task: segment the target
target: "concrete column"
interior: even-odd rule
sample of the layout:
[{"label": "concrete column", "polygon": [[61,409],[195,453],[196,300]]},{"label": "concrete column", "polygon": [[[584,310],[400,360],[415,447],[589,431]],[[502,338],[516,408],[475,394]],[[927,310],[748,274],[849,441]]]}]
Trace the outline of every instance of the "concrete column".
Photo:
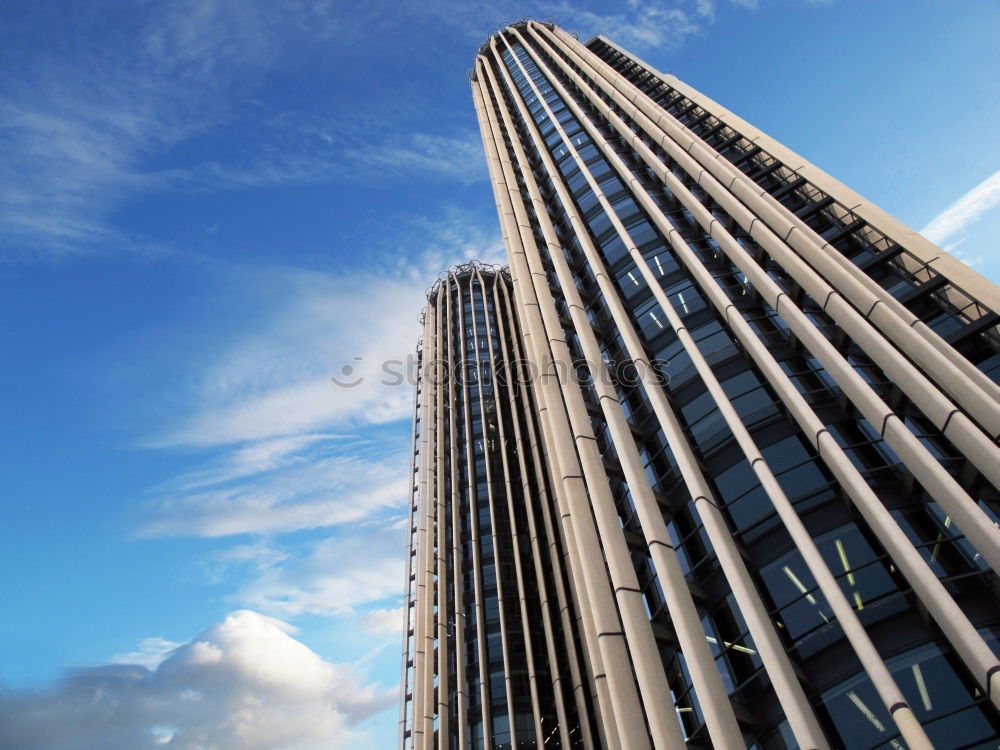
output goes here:
[{"label": "concrete column", "polygon": [[407,746],[407,731],[411,729],[407,719],[408,708],[412,698],[408,693],[407,687],[412,676],[410,661],[413,657],[410,651],[409,634],[413,626],[413,610],[414,592],[411,580],[416,540],[413,530],[414,518],[415,491],[414,489],[417,455],[416,427],[421,403],[419,398],[420,378],[422,367],[422,345],[418,343],[416,359],[417,371],[417,385],[414,390],[413,406],[411,411],[413,426],[411,445],[413,446],[408,477],[407,532],[409,539],[405,568],[405,581],[403,602],[404,618],[404,627],[402,639],[401,678],[398,741],[398,750],[405,750]]},{"label": "concrete column", "polygon": [[[1000,388],[974,367],[958,367],[956,359],[928,341],[929,328],[921,334],[913,330],[915,318],[909,316],[908,322],[897,316],[900,308],[883,305],[875,317],[876,296],[856,280],[863,272],[848,269],[831,261],[820,247],[827,244],[810,230],[793,232],[788,210],[763,191],[733,165],[703,142],[595,55],[559,29],[557,37],[587,60],[596,73],[597,84],[608,83],[628,105],[627,115],[638,122],[644,118],[654,122],[654,129],[645,132],[666,134],[677,148],[679,164],[693,176],[704,171],[705,182],[699,181],[715,197],[713,182],[745,202],[746,206],[820,271],[861,311],[866,311],[872,322],[881,329],[886,338],[894,342],[922,367],[996,438],[1000,433]],[[951,272],[978,287],[984,286],[981,277],[958,263],[950,267]],[[903,246],[933,247],[932,243],[914,234],[902,242]],[[764,134],[743,122],[750,139]],[[849,192],[828,184],[836,182],[826,176],[824,182],[836,192]],[[875,208],[861,198],[861,206],[869,210]],[[996,301],[1000,296],[995,290],[988,296]],[[885,368],[889,371],[896,364],[888,360]],[[662,140],[659,145],[675,156]],[[818,301],[826,297],[822,294],[813,298]],[[785,267],[797,278],[795,269]],[[878,210],[883,218],[891,218]],[[990,405],[983,407],[984,398]]]},{"label": "concrete column", "polygon": [[[457,737],[459,747],[464,748],[468,740],[468,680],[465,641],[465,604],[463,588],[460,584],[462,580],[464,559],[460,526],[455,520],[460,517],[462,500],[455,452],[458,438],[454,416],[455,409],[454,384],[450,384],[446,407],[452,415],[448,422],[450,452],[448,469],[451,489],[450,498],[453,523],[450,554],[451,558],[454,596],[454,620],[449,624],[453,632],[456,667],[456,724],[454,732]],[[447,279],[438,293],[445,295],[445,329],[450,332],[459,324],[451,302],[451,280]],[[435,352],[435,360],[443,359],[448,373],[453,373],[456,365],[453,342],[449,341],[440,343]]]},{"label": "concrete column", "polygon": [[[573,605],[569,600],[563,584],[565,551],[561,550],[557,542],[557,533],[545,509],[552,507],[546,485],[546,478],[542,470],[547,459],[532,410],[526,408],[523,413],[524,425],[517,452],[519,456],[530,455],[535,469],[535,482],[539,489],[540,519],[536,520],[533,507],[527,506],[529,526],[531,530],[533,549],[540,550],[539,534],[543,534],[547,543],[546,554],[535,552],[536,559],[551,562],[553,570],[555,605],[558,609],[564,637],[570,637],[574,630],[583,631],[582,616],[577,612],[574,620]],[[571,686],[585,748],[595,747],[590,730],[590,711],[588,707],[588,698],[593,705],[597,705],[597,694],[590,689],[594,680],[588,657],[589,652],[585,652],[583,670],[574,657],[569,659]],[[510,337],[512,352],[511,362],[525,362],[525,356],[520,345],[521,335]],[[540,591],[544,590],[545,582],[539,566]],[[519,415],[515,413],[515,431],[519,425]],[[525,473],[526,491],[530,487]],[[543,615],[548,611],[543,606]],[[585,674],[589,669],[590,675]]]},{"label": "concrete column", "polygon": [[[591,588],[586,576],[595,574],[592,566],[588,567],[577,545],[567,496],[583,492],[578,468],[574,473],[575,457],[566,456],[566,446],[572,444],[558,392],[554,392],[549,378],[540,377],[535,392],[539,402],[539,419],[542,436],[548,449],[546,453],[560,516],[562,539],[568,552],[570,572],[569,579],[573,587],[593,676],[598,721],[604,745],[610,749],[622,747],[617,730],[611,690],[608,685],[608,671],[615,668],[605,666],[605,652],[611,653],[598,642],[599,627],[595,618],[607,616],[608,610],[594,604],[593,597],[608,589],[607,581]],[[476,80],[472,88],[505,241],[513,262],[511,272],[519,308],[522,312],[524,342],[531,361],[539,372],[552,371],[552,364],[543,335],[536,333],[538,325],[527,325],[538,311],[531,287],[521,283],[521,275],[529,276],[523,262],[523,250],[507,187],[504,181],[499,148],[503,145],[503,138],[486,103],[489,94],[481,80]],[[487,62],[482,56],[476,63],[481,77]]]},{"label": "concrete column", "polygon": [[[522,407],[515,405],[513,387],[506,389],[513,434],[507,434],[501,420],[500,432],[506,462],[508,446],[517,463],[517,474],[521,479],[521,490],[528,529],[515,529],[514,555],[521,609],[522,627],[527,645],[536,737],[539,744],[545,741],[549,729],[542,726],[538,697],[537,677],[533,660],[529,613],[526,605],[524,573],[519,548],[519,538],[526,530],[535,563],[535,583],[539,596],[542,625],[558,727],[560,744],[567,747],[569,742],[567,712],[563,701],[561,672],[553,635],[547,587],[542,568],[545,563],[538,541],[532,501],[530,474],[525,458],[531,449],[523,441],[520,414]],[[503,284],[496,284],[496,299],[499,351],[491,353],[491,359],[500,358],[509,377],[515,360],[507,343],[514,341],[518,335],[517,328]],[[515,519],[515,502],[510,470],[506,470],[508,512],[511,519]],[[499,400],[501,388],[497,371],[493,369],[494,392]],[[529,393],[523,393],[523,399],[530,399]]]},{"label": "concrete column", "polygon": [[[661,306],[665,315],[706,386],[722,416],[768,495],[787,530],[837,618],[844,632],[890,713],[906,716],[905,700],[810,536],[705,359],[661,287],[654,273],[641,255],[596,182],[588,175],[591,186]],[[633,180],[631,172],[610,146],[536,52],[524,43],[526,49],[605,156],[626,183]],[[921,727],[904,721],[897,725],[911,747],[932,747]],[[553,61],[579,86],[583,82],[557,56]],[[585,167],[569,140],[564,137],[564,143],[578,161],[581,169]]]},{"label": "concrete column", "polygon": [[[653,169],[710,235],[717,240],[724,251],[772,307],[780,312],[796,335],[815,356],[871,424],[880,429],[887,442],[904,460],[909,470],[952,517],[960,529],[994,569],[1000,569],[1000,541],[992,522],[962,488],[909,430],[895,420],[893,412],[877,395],[764,271],[676,177],[659,160],[640,138],[632,133],[628,126],[601,101],[595,99],[594,104],[619,133],[631,139],[637,154]],[[780,254],[780,241],[758,218],[746,219],[746,230],[770,252]],[[977,443],[979,449],[968,458],[983,465],[981,469],[988,477],[1000,470],[1000,448]],[[739,214],[736,200],[702,170],[692,167],[705,188],[718,187],[717,201],[726,209]],[[857,341],[867,351],[891,348],[891,342],[870,337]],[[663,147],[671,151],[668,137],[664,135]],[[680,150],[676,156],[679,161],[686,155]],[[600,87],[601,79],[597,75],[596,82]],[[987,463],[989,456],[996,457]]]},{"label": "concrete column", "polygon": [[[550,249],[550,255],[556,265],[577,331],[594,375],[595,386],[601,398],[602,410],[612,435],[640,516],[640,520],[654,564],[663,580],[663,590],[685,654],[701,688],[702,703],[709,715],[729,705],[697,614],[697,610],[672,549],[666,528],[631,438],[616,395],[610,387],[593,332],[568,271],[560,248],[527,162],[527,155],[515,139],[514,148],[521,166],[521,175],[535,203],[535,212]],[[668,747],[681,740],[677,721],[654,729],[654,741]],[[526,250],[535,278],[544,279],[544,270],[537,252],[528,246]],[[517,104],[521,119],[528,124],[530,135],[540,144],[541,138],[519,98]],[[564,206],[572,206],[565,188],[556,180]],[[545,160],[546,167],[553,176],[559,175],[550,160]],[[733,716],[730,723],[736,737],[740,736]],[[662,714],[662,710],[647,710],[647,716]],[[657,680],[663,679],[662,668],[657,664]],[[507,132],[513,132],[513,123],[507,120]],[[675,719],[674,706],[670,705],[671,718]],[[505,76],[508,86],[514,87],[512,81]],[[588,241],[584,233],[580,241]],[[624,327],[632,327],[625,321]]]},{"label": "concrete column", "polygon": [[[556,439],[555,452],[569,458],[566,447],[575,444],[578,467],[563,476],[580,488],[567,494],[570,521],[580,550],[584,576],[590,598],[600,602],[594,612],[599,647],[602,652],[618,732],[627,747],[648,747],[648,738],[625,641],[629,626],[635,619],[620,611],[639,604],[611,595],[612,587],[617,593],[620,580],[629,588],[635,588],[634,573],[620,538],[599,533],[598,528],[608,527],[607,507],[613,505],[596,446],[582,401],[563,391],[563,380],[569,372],[570,361],[563,342],[549,334],[547,343],[553,376],[542,375],[543,387],[554,388],[569,420],[564,425],[566,442]],[[533,310],[539,316],[526,315],[525,327],[543,335],[554,327],[544,325],[543,316],[554,313],[539,302]],[[515,192],[510,197],[517,224],[530,236],[531,227],[519,198],[514,203]],[[508,187],[516,184],[509,161],[500,159]],[[604,564],[592,553],[604,546]],[[520,278],[532,279],[530,271]],[[543,368],[550,364],[543,360]],[[608,588],[608,574],[612,579]]]}]

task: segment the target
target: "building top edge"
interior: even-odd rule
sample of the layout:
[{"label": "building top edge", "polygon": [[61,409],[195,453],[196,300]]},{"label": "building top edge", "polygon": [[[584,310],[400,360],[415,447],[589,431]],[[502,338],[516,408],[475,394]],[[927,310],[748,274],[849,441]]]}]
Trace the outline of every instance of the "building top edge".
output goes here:
[{"label": "building top edge", "polygon": [[503,276],[509,278],[510,274],[509,266],[502,264],[492,264],[473,259],[463,263],[453,265],[440,273],[436,281],[426,290],[426,296],[429,300],[435,297],[443,284],[452,279],[458,280],[467,278],[477,272],[485,278],[492,278],[498,276]]},{"label": "building top edge", "polygon": [[470,80],[475,80],[475,59],[487,52],[490,42],[508,29],[525,29],[530,22],[534,22],[545,26],[551,29],[555,29],[558,25],[552,19],[540,19],[532,17],[525,17],[498,27],[487,35],[486,40],[481,43],[477,50],[473,67],[469,73]]}]

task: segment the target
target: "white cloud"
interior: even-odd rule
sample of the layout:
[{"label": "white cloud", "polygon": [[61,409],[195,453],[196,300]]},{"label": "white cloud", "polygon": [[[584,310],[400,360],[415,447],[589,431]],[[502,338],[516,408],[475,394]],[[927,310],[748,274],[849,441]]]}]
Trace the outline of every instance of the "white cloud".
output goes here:
[{"label": "white cloud", "polygon": [[714,0],[697,0],[696,5],[696,12],[700,15],[704,16],[708,18],[713,18],[715,13],[715,5]]},{"label": "white cloud", "polygon": [[208,191],[333,182],[383,183],[388,181],[446,179],[465,185],[485,181],[488,175],[479,135],[472,129],[457,133],[410,132],[402,139],[396,131],[402,126],[388,118],[344,118],[338,121],[316,122],[300,113],[286,113],[281,116],[245,129],[241,134],[246,150],[254,154],[251,158],[235,161],[207,161],[191,168],[169,170],[170,186],[176,189]]},{"label": "white cloud", "polygon": [[49,690],[27,693],[0,693],[0,746],[27,750],[143,750],[166,746],[180,750],[325,750],[358,747],[365,737],[355,728],[359,721],[396,704],[396,689],[380,690],[349,666],[329,663],[292,637],[293,627],[251,611],[238,611],[178,648],[152,671],[140,666],[111,666],[78,670],[61,684]]},{"label": "white cloud", "polygon": [[452,177],[467,184],[483,180],[488,176],[480,135],[471,130],[461,136],[447,137],[422,133],[410,133],[402,141],[403,145],[387,143],[368,145],[345,153],[347,159],[377,172],[393,174],[404,172],[423,175],[436,174]]},{"label": "white cloud", "polygon": [[[31,50],[17,76],[9,76],[0,88],[0,109],[4,112],[5,136],[0,145],[0,228],[9,245],[49,253],[71,253],[115,246],[154,249],[149,241],[125,233],[110,220],[112,211],[136,194],[163,187],[169,175],[144,167],[148,158],[218,123],[224,110],[218,93],[250,68],[274,58],[273,44],[259,34],[258,21],[243,3],[182,0],[150,11],[123,15],[118,26],[103,25],[100,14],[74,16],[78,39],[93,31],[100,35],[101,45],[74,45],[60,57],[41,50]],[[89,27],[92,22],[102,24],[99,30]]]},{"label": "white cloud", "polygon": [[[336,274],[277,269],[245,273],[220,297],[254,301],[244,309],[227,309],[224,317],[238,322],[215,325],[203,315],[203,341],[193,347],[189,333],[180,338],[184,353],[173,355],[170,332],[157,336],[161,344],[153,354],[175,370],[147,363],[148,349],[139,341],[141,364],[130,366],[129,372],[156,372],[152,400],[174,406],[157,408],[171,421],[142,447],[197,451],[201,463],[150,490],[137,525],[141,534],[155,536],[185,534],[214,537],[236,534],[273,534],[386,518],[406,502],[409,455],[408,423],[412,415],[413,352],[421,330],[418,317],[425,301],[424,292],[444,267],[475,256],[487,261],[499,260],[504,248],[497,233],[466,213],[446,208],[441,218],[415,217],[355,276],[348,267]],[[395,251],[394,243],[409,244],[417,239],[424,252],[418,256]],[[176,384],[174,391],[164,392],[163,381]]]},{"label": "white cloud", "polygon": [[[194,409],[156,443],[204,446],[306,435],[350,422],[377,423],[408,417],[412,394],[408,384],[396,382],[383,371],[387,365],[399,371],[407,361],[419,335],[418,315],[424,300],[422,286],[411,279],[392,278],[372,273],[339,276],[304,272],[274,272],[267,281],[271,296],[280,297],[276,305],[260,311],[240,334],[229,335],[209,361],[190,363],[197,385],[188,398]],[[352,387],[338,387],[329,378],[342,375],[345,364],[356,370],[342,380],[349,385],[361,376],[361,382]]]},{"label": "white cloud", "polygon": [[1000,204],[1000,171],[997,171],[977,185],[953,203],[944,211],[928,223],[920,232],[928,239],[938,244],[952,237],[975,222],[988,212]]},{"label": "white cloud", "polygon": [[701,29],[696,16],[706,17],[705,11],[710,8],[699,2],[692,13],[684,4],[654,0],[632,3],[611,13],[600,13],[584,9],[565,0],[545,6],[547,12],[568,28],[579,27],[584,35],[599,33],[625,48],[638,50],[662,47],[675,49],[688,37],[698,33]]},{"label": "white cloud", "polygon": [[[272,267],[227,276],[226,289],[215,297],[242,301],[215,314],[218,324],[202,312],[199,351],[194,351],[190,335],[160,333],[157,355],[174,368],[167,379],[178,386],[165,395],[160,379],[155,383],[156,395],[177,405],[169,411],[172,422],[144,443],[148,447],[206,447],[241,444],[237,452],[174,481],[196,486],[296,463],[300,449],[348,440],[364,426],[411,418],[413,351],[422,331],[419,321],[427,287],[451,264],[477,258],[486,262],[502,262],[505,251],[492,212],[485,219],[447,206],[439,217],[405,216],[378,245],[358,247],[356,257],[367,265],[329,274]],[[144,342],[136,342],[143,349],[136,355],[124,353],[117,358],[150,357]],[[161,373],[162,364],[132,368]],[[183,350],[177,356],[167,356],[172,346]]]},{"label": "white cloud", "polygon": [[405,612],[403,606],[393,609],[380,609],[372,611],[360,619],[359,623],[363,629],[370,633],[380,635],[401,635],[405,626]]},{"label": "white cloud", "polygon": [[308,433],[264,440],[239,447],[224,457],[211,462],[206,466],[175,478],[160,489],[172,491],[188,491],[274,471],[301,463],[306,460],[302,452],[318,443],[342,439],[356,439],[356,436],[325,433]]},{"label": "white cloud", "polygon": [[111,662],[117,664],[140,665],[153,670],[176,649],[183,644],[160,637],[148,637],[141,641],[136,650],[115,655],[111,658]]},{"label": "white cloud", "polygon": [[369,456],[329,455],[302,452],[299,463],[266,475],[257,475],[246,481],[156,497],[146,504],[146,520],[140,524],[139,533],[146,536],[157,536],[182,534],[211,537],[239,534],[270,534],[339,525],[359,521],[404,505],[407,497],[408,456],[404,453],[377,458]]},{"label": "white cloud", "polygon": [[[342,534],[324,539],[311,546],[301,544],[287,550],[289,557],[281,563],[260,569],[233,594],[233,600],[244,606],[284,618],[293,618],[305,615],[344,616],[366,606],[378,605],[389,600],[399,601],[404,581],[405,539],[401,533],[378,529],[362,533],[355,528]],[[388,616],[375,615],[375,621],[388,626]]]},{"label": "white cloud", "polygon": [[[716,0],[630,0],[623,4],[614,5],[614,11],[608,12],[588,9],[578,2],[560,0],[542,5],[546,15],[564,27],[579,29],[582,40],[593,34],[600,34],[628,50],[641,51],[660,49],[676,50],[690,37],[698,35],[717,19],[718,11]],[[749,10],[758,10],[758,0],[728,0],[729,5]]]},{"label": "white cloud", "polygon": [[258,540],[249,544],[236,545],[217,553],[216,559],[224,565],[239,564],[249,564],[259,570],[267,569],[288,559],[288,554],[271,546],[266,540]]}]

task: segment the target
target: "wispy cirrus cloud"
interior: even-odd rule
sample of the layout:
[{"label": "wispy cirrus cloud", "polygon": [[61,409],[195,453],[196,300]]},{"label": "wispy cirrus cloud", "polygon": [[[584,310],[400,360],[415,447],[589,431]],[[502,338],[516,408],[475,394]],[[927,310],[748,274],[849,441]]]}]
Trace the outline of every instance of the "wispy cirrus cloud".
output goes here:
[{"label": "wispy cirrus cloud", "polygon": [[393,635],[402,634],[405,626],[405,611],[403,607],[399,607],[392,609],[378,609],[373,611],[361,618],[360,625],[368,632],[380,635]]},{"label": "wispy cirrus cloud", "polygon": [[[414,353],[425,290],[444,267],[466,259],[500,260],[503,245],[493,229],[485,230],[477,217],[452,209],[437,218],[418,217],[362,269],[328,273],[275,268],[242,274],[221,297],[254,302],[231,313],[238,326],[203,332],[202,343],[194,345],[189,334],[178,338],[184,354],[174,354],[171,333],[158,334],[159,347],[151,353],[141,339],[141,357],[155,356],[167,364],[135,363],[129,372],[156,372],[153,396],[174,405],[160,410],[169,419],[140,447],[194,454],[193,466],[148,491],[136,506],[136,531],[145,538],[182,535],[212,538],[246,535],[272,539],[297,531],[354,527],[365,538],[385,531],[357,528],[357,524],[399,521],[408,496],[409,424],[412,413]],[[425,252],[416,256],[395,250],[395,242],[410,242],[417,236]],[[231,550],[256,563],[258,548],[243,541]],[[168,394],[162,386],[163,376],[176,385]],[[238,603],[260,607],[259,599]]]},{"label": "wispy cirrus cloud", "polygon": [[396,689],[382,690],[350,665],[329,663],[294,638],[295,627],[246,609],[232,614],[176,648],[152,669],[140,664],[97,667],[76,670],[60,684],[42,692],[0,692],[0,746],[26,750],[144,750],[167,746],[190,748],[231,748],[235,750],[268,750],[283,747],[305,750],[357,747],[366,737],[356,726],[362,720],[397,703]]},{"label": "wispy cirrus cloud", "polygon": [[[428,103],[420,98],[402,108],[365,97],[334,108],[262,107],[255,94],[295,68],[303,59],[329,48],[350,44],[381,24],[426,22],[428,16],[477,39],[504,20],[539,12],[585,34],[600,32],[634,49],[674,48],[701,32],[721,13],[717,0],[632,0],[614,9],[562,0],[537,6],[516,2],[502,8],[476,3],[436,2],[424,7],[386,9],[381,3],[361,12],[341,2],[294,0],[278,5],[260,0],[179,0],[175,3],[127,8],[112,31],[78,28],[77,37],[99,32],[103,44],[18,55],[19,39],[0,37],[13,55],[27,60],[0,84],[0,107],[6,127],[0,146],[0,234],[8,257],[33,258],[121,250],[162,253],[171,249],[166,239],[124,226],[119,217],[138,197],[295,185],[416,179],[451,181],[468,186],[486,177],[478,136],[470,120],[456,127],[447,116],[437,118],[440,129],[415,129],[413,120],[427,121]],[[755,7],[753,0],[725,0],[727,4]],[[86,26],[89,15],[77,14],[74,22]]]},{"label": "wispy cirrus cloud", "polygon": [[[689,38],[700,34],[715,21],[721,9],[717,0],[632,0],[616,5],[613,12],[602,6],[561,0],[542,4],[544,13],[566,28],[578,29],[582,36],[601,34],[627,49],[641,51],[661,48],[677,49]],[[758,0],[724,0],[723,5],[740,7],[745,10],[758,10]]]},{"label": "wispy cirrus cloud", "polygon": [[[111,247],[150,248],[149,242],[128,235],[111,221],[111,213],[136,194],[163,187],[166,175],[144,165],[152,157],[216,124],[225,113],[218,93],[249,70],[274,60],[275,44],[258,33],[263,22],[246,4],[209,0],[184,0],[127,17],[113,31],[101,29],[102,46],[75,46],[71,54],[26,54],[27,63],[0,85],[0,109],[5,115],[5,136],[0,143],[0,235],[24,256],[88,252]],[[4,39],[15,50],[26,42],[15,39]],[[79,13],[74,20],[86,26],[88,16]]]},{"label": "wispy cirrus cloud", "polygon": [[[230,333],[206,363],[191,363],[194,384],[185,397],[189,406],[178,422],[152,441],[154,445],[212,446],[295,436],[300,441],[315,432],[358,423],[382,423],[404,418],[410,413],[411,389],[402,375],[420,331],[417,321],[423,298],[423,286],[410,280],[365,273],[353,276],[290,271],[265,281],[280,298],[239,334]],[[342,386],[330,381],[333,376],[341,376]]]},{"label": "wispy cirrus cloud", "polygon": [[154,669],[182,644],[158,636],[143,638],[134,650],[112,656],[110,662],[116,664],[140,665],[149,669]]},{"label": "wispy cirrus cloud", "polygon": [[[420,12],[428,13],[466,37],[481,42],[494,30],[519,18],[530,17],[554,21],[567,30],[579,32],[581,38],[600,33],[627,48],[643,51],[659,48],[676,49],[689,38],[699,34],[715,21],[719,13],[734,6],[746,10],[758,10],[759,0],[629,0],[611,5],[604,3],[582,0],[544,0],[540,2],[510,2],[503,5],[455,0],[434,0],[420,5]],[[811,4],[833,0],[803,0]]]},{"label": "wispy cirrus cloud", "polygon": [[703,21],[712,17],[715,6],[703,2],[695,3],[661,2],[657,0],[628,2],[617,7],[614,12],[594,11],[564,0],[545,6],[547,12],[569,28],[577,28],[586,34],[599,33],[628,49],[646,49],[656,47],[676,48],[687,38],[701,31]]},{"label": "wispy cirrus cloud", "polygon": [[[940,244],[950,239],[977,221],[1000,204],[1000,171],[996,171],[962,196],[920,230],[920,233],[933,242]],[[954,245],[960,244],[961,238]]]},{"label": "wispy cirrus cloud", "polygon": [[342,616],[363,612],[362,626],[370,632],[383,635],[391,632],[392,614],[377,614],[389,604],[394,605],[400,600],[405,556],[405,532],[399,529],[391,530],[382,525],[364,529],[356,527],[349,533],[325,537],[311,543],[288,545],[272,542],[267,547],[284,555],[280,561],[261,565],[250,562],[242,572],[242,581],[230,598],[237,606],[248,607],[278,617],[292,619],[307,615]]},{"label": "wispy cirrus cloud", "polygon": [[400,179],[431,175],[468,184],[486,176],[473,129],[411,133],[403,142],[397,136],[407,116],[374,102],[369,113],[352,102],[350,114],[304,115],[292,107],[287,110],[261,109],[253,98],[257,90],[298,63],[301,54],[347,42],[354,13],[342,3],[293,1],[279,5],[258,0],[180,0],[166,5],[138,6],[119,11],[119,21],[111,31],[90,29],[86,24],[99,22],[101,13],[74,15],[77,36],[100,33],[101,46],[67,45],[55,51],[18,49],[27,42],[0,34],[11,56],[24,59],[0,84],[0,106],[5,128],[0,145],[0,232],[6,258],[30,259],[127,250],[160,253],[170,249],[166,242],[123,226],[119,214],[138,198],[192,191],[218,191],[303,184]]},{"label": "wispy cirrus cloud", "polygon": [[190,167],[172,169],[162,177],[172,190],[212,191],[329,183],[381,184],[390,180],[453,181],[464,186],[486,180],[487,172],[478,133],[471,129],[440,133],[410,132],[405,139],[398,138],[391,119],[369,118],[367,126],[353,119],[319,122],[300,113],[288,112],[244,129],[242,135],[247,156],[226,160],[215,158]]},{"label": "wispy cirrus cloud", "polygon": [[157,496],[145,503],[144,518],[137,531],[144,536],[187,535],[206,537],[220,537],[245,534],[271,535],[306,529],[341,526],[399,510],[407,497],[408,456],[389,453],[379,458],[310,451],[297,453],[299,464],[265,474],[256,474],[252,479]]},{"label": "wispy cirrus cloud", "polygon": [[[192,352],[190,336],[179,337],[184,355],[169,356],[171,334],[159,335],[161,353],[174,369],[170,381],[180,384],[170,395],[177,407],[170,410],[169,421],[142,442],[147,447],[206,448],[240,444],[240,453],[205,467],[207,473],[240,472],[257,463],[286,460],[283,452],[343,434],[357,435],[357,427],[409,419],[412,402],[412,372],[414,347],[422,331],[418,320],[427,288],[447,266],[474,258],[489,262],[503,262],[504,248],[491,211],[482,216],[447,207],[437,217],[405,216],[394,234],[386,232],[381,245],[365,247],[365,263],[332,273],[282,268],[263,268],[227,278],[224,296],[255,303],[228,312],[239,324],[202,333],[201,352]],[[176,481],[192,481],[188,475]]]},{"label": "wispy cirrus cloud", "polygon": [[408,145],[382,143],[347,150],[344,155],[347,161],[380,174],[397,174],[401,173],[429,175],[434,174],[452,178],[464,184],[470,184],[485,180],[487,174],[481,139],[477,131],[469,130],[459,136],[446,136],[417,133],[411,134],[406,140]]},{"label": "wispy cirrus cloud", "polygon": [[162,491],[186,492],[278,470],[304,462],[303,451],[320,442],[352,438],[356,436],[327,433],[311,434],[310,433],[260,441],[242,446],[196,470],[177,476],[158,489]]}]

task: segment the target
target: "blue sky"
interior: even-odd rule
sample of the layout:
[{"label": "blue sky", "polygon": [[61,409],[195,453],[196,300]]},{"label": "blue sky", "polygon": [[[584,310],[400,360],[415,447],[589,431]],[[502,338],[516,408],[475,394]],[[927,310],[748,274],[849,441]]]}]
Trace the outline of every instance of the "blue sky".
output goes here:
[{"label": "blue sky", "polygon": [[[4,616],[0,627],[0,741],[27,750],[177,748],[386,748],[395,742],[410,390],[379,385],[378,362],[405,359],[415,342],[423,291],[445,265],[472,257],[498,261],[502,250],[467,82],[475,48],[501,23],[529,15],[553,19],[584,38],[597,31],[684,79],[785,143],[996,280],[1000,278],[1000,159],[997,30],[1000,7],[991,0],[946,3],[927,0],[628,0],[624,2],[385,2],[194,0],[77,3],[9,0],[0,11],[0,338],[3,435],[0,439],[0,562]],[[329,382],[349,363],[365,381],[349,390]]]}]

